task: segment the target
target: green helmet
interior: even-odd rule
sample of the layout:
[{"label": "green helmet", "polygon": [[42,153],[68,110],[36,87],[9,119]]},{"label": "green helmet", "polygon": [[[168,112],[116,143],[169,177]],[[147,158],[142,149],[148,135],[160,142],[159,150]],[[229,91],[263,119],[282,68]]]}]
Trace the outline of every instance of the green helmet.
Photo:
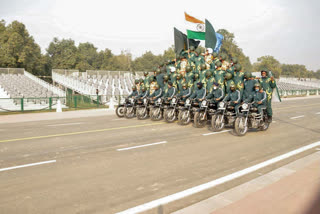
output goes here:
[{"label": "green helmet", "polygon": [[247,71],[247,72],[244,73],[244,77],[247,78],[251,78],[252,77],[252,73]]},{"label": "green helmet", "polygon": [[178,74],[176,78],[179,80],[182,79],[182,74]]},{"label": "green helmet", "polygon": [[169,80],[169,76],[168,75],[165,75],[163,76],[164,80],[167,80],[165,81]]},{"label": "green helmet", "polygon": [[142,83],[144,82],[142,78],[140,78],[139,82]]},{"label": "green helmet", "polygon": [[194,75],[194,80],[195,80],[199,79],[199,75],[200,74],[196,73]]},{"label": "green helmet", "polygon": [[141,89],[143,90],[141,91],[146,91],[148,89],[144,86],[143,85]]},{"label": "green helmet", "polygon": [[135,86],[136,85],[132,86],[132,90],[136,90],[138,88]]},{"label": "green helmet", "polygon": [[225,79],[228,80],[232,79],[232,74],[228,72],[225,74]]},{"label": "green helmet", "polygon": [[137,78],[135,81],[135,84],[139,84],[140,82]]},{"label": "green helmet", "polygon": [[222,65],[221,61],[219,61],[214,64],[218,67],[221,67]]},{"label": "green helmet", "polygon": [[230,86],[230,88],[236,88],[236,85],[233,83],[231,83]]},{"label": "green helmet", "polygon": [[186,72],[188,72],[192,71],[192,70],[191,66],[186,66]]},{"label": "green helmet", "polygon": [[190,49],[192,51],[196,50],[195,49],[195,47],[194,46],[190,46],[189,50]]},{"label": "green helmet", "polygon": [[238,63],[238,59],[235,57],[233,57],[232,60],[233,63],[236,64]]},{"label": "green helmet", "polygon": [[227,58],[226,54],[222,53],[220,55],[221,60],[226,60]]},{"label": "green helmet", "polygon": [[184,84],[183,82],[182,87],[186,87],[187,89],[188,86],[185,82]]},{"label": "green helmet", "polygon": [[218,57],[218,55],[215,51],[212,55],[214,58]]},{"label": "green helmet", "polygon": [[200,69],[203,70],[207,69],[206,68],[206,64],[204,63],[203,63],[200,65]]},{"label": "green helmet", "polygon": [[159,89],[159,85],[157,83],[155,86],[156,89]]},{"label": "green helmet", "polygon": [[160,74],[161,72],[161,71],[158,67],[156,70],[156,74]]},{"label": "green helmet", "polygon": [[149,73],[150,72],[144,72],[144,76],[147,76]]},{"label": "green helmet", "polygon": [[254,84],[254,87],[259,87],[260,90],[261,88],[260,82],[259,84],[258,82]]},{"label": "green helmet", "polygon": [[207,70],[205,74],[207,78],[208,77],[211,77],[212,76],[212,72],[209,70]]},{"label": "green helmet", "polygon": [[240,64],[236,64],[235,66],[235,70],[238,71],[239,71],[243,68],[242,67]]}]

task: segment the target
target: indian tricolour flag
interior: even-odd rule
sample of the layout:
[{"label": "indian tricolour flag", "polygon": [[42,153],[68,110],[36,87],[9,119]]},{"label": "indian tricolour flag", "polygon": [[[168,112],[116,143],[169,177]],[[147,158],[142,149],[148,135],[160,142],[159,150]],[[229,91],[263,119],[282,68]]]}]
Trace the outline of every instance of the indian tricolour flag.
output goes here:
[{"label": "indian tricolour flag", "polygon": [[191,39],[205,40],[205,23],[202,21],[185,13],[185,17],[187,24],[187,36],[190,40]]}]

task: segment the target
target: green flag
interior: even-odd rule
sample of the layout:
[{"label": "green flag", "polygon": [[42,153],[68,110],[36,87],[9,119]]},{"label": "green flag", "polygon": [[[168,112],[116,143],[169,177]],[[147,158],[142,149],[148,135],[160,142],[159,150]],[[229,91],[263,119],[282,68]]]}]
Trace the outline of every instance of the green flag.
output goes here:
[{"label": "green flag", "polygon": [[206,19],[205,22],[205,47],[208,48],[212,48],[213,51],[215,49],[217,40],[215,31],[213,27],[210,22]]}]

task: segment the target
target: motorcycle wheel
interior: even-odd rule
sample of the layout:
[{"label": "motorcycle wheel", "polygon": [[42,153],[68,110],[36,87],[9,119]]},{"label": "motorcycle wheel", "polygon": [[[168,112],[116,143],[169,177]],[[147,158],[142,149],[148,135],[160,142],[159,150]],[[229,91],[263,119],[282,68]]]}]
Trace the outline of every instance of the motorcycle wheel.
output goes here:
[{"label": "motorcycle wheel", "polygon": [[174,109],[169,109],[165,110],[164,114],[164,118],[166,122],[171,123],[175,121],[176,119],[176,114]]},{"label": "motorcycle wheel", "polygon": [[134,108],[132,107],[127,107],[124,112],[124,114],[125,118],[130,119],[134,117],[135,115]]},{"label": "motorcycle wheel", "polygon": [[207,123],[207,119],[203,120],[199,119],[203,117],[204,112],[196,112],[194,115],[194,126],[197,128],[201,128],[205,127],[206,123]]},{"label": "motorcycle wheel", "polygon": [[225,126],[225,121],[222,114],[215,114],[217,115],[213,115],[211,119],[211,125],[214,132],[217,132],[222,130]]},{"label": "motorcycle wheel", "polygon": [[124,117],[124,106],[117,106],[116,111],[116,115],[120,118]]},{"label": "motorcycle wheel", "polygon": [[191,115],[189,112],[189,116],[186,116],[186,115],[188,112],[188,110],[183,110],[179,112],[178,120],[180,125],[188,125],[190,123],[191,119]]},{"label": "motorcycle wheel", "polygon": [[160,108],[153,108],[151,115],[152,115],[151,118],[152,121],[158,121],[162,119],[162,112]]},{"label": "motorcycle wheel", "polygon": [[246,126],[241,125],[245,123],[245,118],[243,117],[237,117],[235,121],[234,129],[236,134],[239,136],[243,136],[247,133],[248,129],[248,124],[246,124]]},{"label": "motorcycle wheel", "polygon": [[137,111],[137,119],[139,120],[143,120],[147,118],[148,117],[148,113],[147,108],[145,111],[145,108],[138,108]]}]

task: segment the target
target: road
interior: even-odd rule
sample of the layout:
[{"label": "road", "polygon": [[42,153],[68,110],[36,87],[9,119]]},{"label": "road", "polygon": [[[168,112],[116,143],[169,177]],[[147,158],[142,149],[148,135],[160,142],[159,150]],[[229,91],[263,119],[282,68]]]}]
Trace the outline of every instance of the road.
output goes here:
[{"label": "road", "polygon": [[[115,115],[69,119],[0,124],[0,213],[116,213],[184,190],[210,181],[243,169],[309,144],[319,141],[320,137],[320,98],[315,99],[295,100],[273,104],[274,114],[274,122],[268,130],[264,132],[251,131],[244,137],[235,137],[231,131],[214,134],[207,128],[198,129],[190,126],[180,126],[176,123],[168,124],[163,121],[155,122],[149,120],[141,121],[134,119],[119,119]],[[178,209],[222,191],[259,175],[255,173],[196,196],[172,205],[168,210],[172,211]],[[280,164],[273,164],[268,170],[276,168]],[[40,163],[34,167],[24,164]],[[17,166],[24,166],[19,168],[10,169]],[[45,161],[53,161],[48,163],[41,164]]]}]

